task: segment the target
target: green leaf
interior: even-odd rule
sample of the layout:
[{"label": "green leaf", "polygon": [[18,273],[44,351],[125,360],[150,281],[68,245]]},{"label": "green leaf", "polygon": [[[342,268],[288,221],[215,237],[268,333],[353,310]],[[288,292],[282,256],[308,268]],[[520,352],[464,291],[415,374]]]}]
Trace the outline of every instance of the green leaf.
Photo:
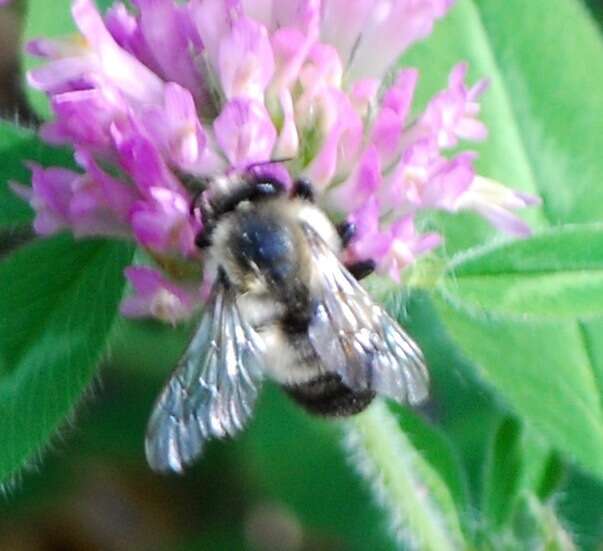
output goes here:
[{"label": "green leaf", "polygon": [[522,471],[523,467],[521,441],[521,427],[517,420],[509,416],[502,420],[495,433],[487,462],[485,468],[485,480],[483,510],[484,514],[493,527],[500,527],[507,521],[513,510],[521,487]]},{"label": "green leaf", "polygon": [[[603,203],[592,199],[603,180],[603,96],[597,92],[603,85],[603,40],[594,23],[581,2],[574,0],[555,0],[553,10],[549,2],[524,2],[520,0],[478,0],[477,4],[479,16],[506,91],[518,131],[518,137],[538,190],[544,201],[543,211],[550,223],[580,223],[599,220],[603,217]],[[520,33],[517,28],[518,15],[523,23]]]},{"label": "green leaf", "polygon": [[90,382],[100,357],[117,309],[124,283],[122,272],[132,256],[130,247],[124,244],[102,241],[75,242],[65,235],[50,240],[40,241],[19,250],[0,264],[0,288],[11,290],[0,295],[0,442],[0,482],[11,477],[25,464],[37,456],[73,409]]},{"label": "green leaf", "polygon": [[[576,323],[576,318],[603,314],[603,279],[602,275],[603,239],[600,224],[561,227],[529,239],[459,256],[452,264],[441,297],[446,306],[441,310],[444,322],[453,337],[484,376],[532,426],[545,435],[551,444],[602,477],[602,462],[596,457],[603,449],[600,442],[591,443],[592,431],[603,436],[603,417],[601,406],[603,351],[600,332],[593,329],[603,326],[600,321]],[[571,410],[574,422],[558,423],[559,416]],[[525,384],[516,384],[520,378]]]},{"label": "green leaf", "polygon": [[[603,87],[603,41],[585,7],[575,0],[555,0],[554,9],[544,0],[529,2],[521,0],[461,0],[429,40],[413,49],[403,63],[421,67],[420,99],[424,100],[444,84],[447,72],[459,59],[468,59],[473,77],[488,76],[492,85],[483,100],[483,116],[490,129],[490,138],[479,147],[479,172],[518,189],[542,195],[544,204],[523,214],[537,231],[570,223],[585,224],[602,220],[603,210],[600,188],[603,177],[603,96],[597,92]],[[572,320],[572,314],[598,312],[597,302],[590,303],[577,280],[555,282],[565,292],[552,304],[548,304],[552,288],[513,288],[523,299],[499,296],[494,284],[477,298],[472,288],[463,281],[466,302],[449,293],[437,298],[438,308],[448,331],[481,375],[515,412],[552,445],[601,477],[601,399],[603,322]],[[472,215],[440,217],[437,221],[446,237],[448,253],[462,251],[492,240],[496,233]],[[550,307],[562,320],[517,320],[517,314],[531,308],[539,314]],[[457,292],[451,282],[446,292]],[[481,299],[488,294],[487,310]]]},{"label": "green leaf", "polygon": [[435,303],[450,334],[484,380],[493,385],[514,409],[521,416],[552,445],[597,475],[603,477],[603,416],[599,389],[594,375],[583,328],[572,321],[519,321],[467,309],[440,296]]},{"label": "green leaf", "polygon": [[41,141],[33,130],[16,125],[0,119],[0,228],[29,224],[34,214],[28,204],[11,190],[8,185],[11,180],[25,184],[30,182],[30,173],[25,165],[25,161],[32,161],[45,165],[56,165],[69,167],[73,165],[71,155],[65,150],[48,146]]},{"label": "green leaf", "polygon": [[535,494],[542,502],[549,500],[561,486],[566,474],[566,468],[561,458],[558,453],[554,452],[549,454],[543,467],[540,478],[535,489]]},{"label": "green leaf", "polygon": [[550,318],[582,318],[603,315],[603,225],[591,224],[558,228],[526,240],[516,241],[499,246],[476,250],[460,255],[450,264],[444,285],[451,300],[460,302],[468,308],[482,309],[494,313],[525,317],[530,316]]},{"label": "green leaf", "polygon": [[585,3],[592,13],[600,28],[603,27],[603,5],[597,0],[585,0]]},{"label": "green leaf", "polygon": [[603,501],[603,483],[574,470],[570,470],[568,480],[563,489],[562,499],[557,500],[559,511],[573,529],[577,543],[580,549],[589,550],[598,550],[603,539],[603,524],[601,520],[601,505]]}]

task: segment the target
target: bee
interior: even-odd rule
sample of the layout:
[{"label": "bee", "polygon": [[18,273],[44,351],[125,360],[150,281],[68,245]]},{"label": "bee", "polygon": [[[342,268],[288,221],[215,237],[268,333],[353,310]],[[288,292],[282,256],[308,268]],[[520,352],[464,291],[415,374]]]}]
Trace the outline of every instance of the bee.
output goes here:
[{"label": "bee", "polygon": [[278,179],[248,174],[235,179],[217,178],[200,198],[198,209],[205,225],[195,240],[209,263],[214,265],[217,276],[198,329],[158,399],[149,422],[145,445],[148,462],[154,470],[180,472],[200,455],[208,439],[231,436],[243,429],[251,416],[263,379],[267,377],[279,384],[290,397],[310,413],[331,417],[346,417],[364,410],[378,394],[413,406],[427,397],[428,374],[421,351],[407,333],[371,298],[358,281],[372,272],[376,266],[371,260],[344,265],[340,257],[356,231],[354,225],[346,222],[336,227],[314,202],[311,183],[298,179],[289,193]]}]

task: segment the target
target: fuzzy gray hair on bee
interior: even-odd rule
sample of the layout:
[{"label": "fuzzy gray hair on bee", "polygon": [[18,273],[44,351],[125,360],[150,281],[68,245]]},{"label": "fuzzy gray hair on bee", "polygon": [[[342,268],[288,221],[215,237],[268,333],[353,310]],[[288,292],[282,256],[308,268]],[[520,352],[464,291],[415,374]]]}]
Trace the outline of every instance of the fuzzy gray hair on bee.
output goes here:
[{"label": "fuzzy gray hair on bee", "polygon": [[277,179],[250,174],[236,178],[218,177],[190,208],[200,214],[204,225],[195,242],[205,251],[208,264],[216,267],[217,275],[211,296],[195,334],[157,402],[150,419],[146,439],[146,456],[153,470],[180,472],[200,455],[207,439],[230,436],[241,430],[249,420],[264,376],[276,381],[291,398],[312,414],[335,417],[352,415],[365,409],[377,394],[415,406],[427,397],[428,373],[420,349],[401,327],[373,300],[358,282],[376,267],[371,259],[344,266],[340,255],[354,235],[355,227],[347,222],[336,227],[314,203],[311,183],[305,180],[297,180],[289,193]]}]

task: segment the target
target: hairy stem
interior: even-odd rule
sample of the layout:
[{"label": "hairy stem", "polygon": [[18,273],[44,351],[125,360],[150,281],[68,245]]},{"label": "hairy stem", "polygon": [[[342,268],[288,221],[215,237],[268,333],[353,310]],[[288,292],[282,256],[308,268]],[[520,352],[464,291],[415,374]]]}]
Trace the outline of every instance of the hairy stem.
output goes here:
[{"label": "hairy stem", "polygon": [[366,411],[346,423],[346,446],[356,469],[368,482],[376,498],[389,514],[392,528],[397,539],[404,547],[424,551],[445,551],[465,548],[453,501],[445,485],[415,449],[409,439],[400,429],[394,416],[382,401],[376,401]]}]

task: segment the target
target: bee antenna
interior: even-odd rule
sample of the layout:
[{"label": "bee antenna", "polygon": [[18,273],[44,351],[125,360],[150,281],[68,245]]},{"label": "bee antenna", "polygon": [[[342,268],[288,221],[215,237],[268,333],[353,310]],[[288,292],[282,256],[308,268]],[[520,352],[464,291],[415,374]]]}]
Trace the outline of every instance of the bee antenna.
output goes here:
[{"label": "bee antenna", "polygon": [[291,157],[284,157],[282,158],[270,159],[262,161],[259,161],[252,163],[246,167],[246,170],[251,170],[255,168],[271,164],[282,163],[291,161],[295,158]]},{"label": "bee antenna", "polygon": [[208,176],[204,176],[191,181],[198,187],[193,194],[189,204],[189,215],[195,217],[200,220],[200,212],[203,207],[202,202],[202,198],[203,194],[209,187],[212,178]]}]

